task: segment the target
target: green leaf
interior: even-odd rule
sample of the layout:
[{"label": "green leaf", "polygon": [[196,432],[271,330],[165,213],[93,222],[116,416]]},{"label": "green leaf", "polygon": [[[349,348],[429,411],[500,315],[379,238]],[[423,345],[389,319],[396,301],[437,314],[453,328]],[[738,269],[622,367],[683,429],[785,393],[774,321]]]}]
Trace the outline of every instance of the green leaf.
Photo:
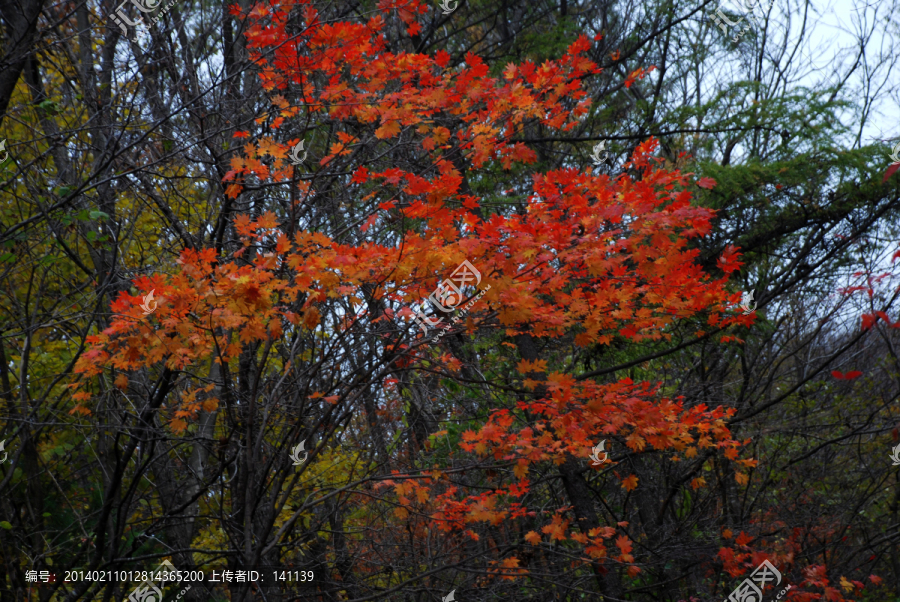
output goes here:
[{"label": "green leaf", "polygon": [[58,105],[54,101],[47,99],[40,103],[38,106],[49,114],[53,115],[58,114]]},{"label": "green leaf", "polygon": [[6,262],[11,263],[16,261],[17,257],[16,255],[12,253],[7,252],[0,255],[0,263]]},{"label": "green leaf", "polygon": [[5,530],[10,530],[12,527],[11,523],[10,523],[6,521],[0,521],[0,528],[7,529]]},{"label": "green leaf", "polygon": [[92,210],[89,214],[92,219],[109,219],[110,217],[109,215],[104,212],[97,210]]}]

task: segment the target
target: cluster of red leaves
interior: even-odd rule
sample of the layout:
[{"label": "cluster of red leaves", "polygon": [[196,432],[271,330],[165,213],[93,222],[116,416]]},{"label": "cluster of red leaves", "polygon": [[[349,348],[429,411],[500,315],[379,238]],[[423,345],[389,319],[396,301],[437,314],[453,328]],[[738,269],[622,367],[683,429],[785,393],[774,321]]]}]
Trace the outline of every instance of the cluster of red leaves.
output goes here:
[{"label": "cluster of red leaves", "polygon": [[[830,540],[838,531],[827,517],[820,517],[818,525],[805,529],[795,527],[788,531],[788,536],[766,546],[766,551],[753,550],[751,545],[759,542],[757,538],[742,531],[735,537],[731,530],[724,529],[721,536],[726,540],[734,540],[732,546],[720,548],[718,557],[725,572],[735,579],[736,586],[741,577],[753,571],[766,559],[778,568],[783,575],[796,565],[795,557],[801,553],[802,547],[801,542],[812,539],[821,543]],[[838,583],[840,589],[830,584],[825,565],[811,565],[801,569],[804,578],[798,585],[783,578],[781,583],[776,586],[770,583],[766,594],[776,594],[790,583],[791,588],[782,599],[798,602],[811,602],[825,600],[832,602],[851,602],[843,594],[860,593],[865,586],[863,582],[840,577]],[[758,525],[765,531],[785,530],[787,526],[782,520],[761,520]],[[871,574],[868,579],[873,586],[881,585],[882,578]],[[719,569],[710,568],[709,575],[715,577]]]}]

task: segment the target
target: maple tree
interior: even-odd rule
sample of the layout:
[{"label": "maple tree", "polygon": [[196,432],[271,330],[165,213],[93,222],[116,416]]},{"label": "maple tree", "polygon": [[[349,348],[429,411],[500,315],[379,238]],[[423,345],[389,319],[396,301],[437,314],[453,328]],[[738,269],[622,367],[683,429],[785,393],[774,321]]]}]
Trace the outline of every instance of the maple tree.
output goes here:
[{"label": "maple tree", "polygon": [[[485,212],[480,196],[462,192],[463,170],[533,164],[537,157],[523,142],[509,142],[530,120],[563,132],[574,127],[589,107],[580,80],[598,69],[584,54],[591,42],[582,36],[559,61],[508,66],[498,81],[476,55],[467,55],[465,68],[447,70],[448,56],[387,52],[379,15],[365,23],[321,22],[313,5],[302,2],[304,25],[299,34],[286,31],[294,3],[255,5],[247,37],[273,105],[272,131],[299,118],[323,151],[314,173],[299,180],[286,158],[296,139],[279,142],[265,134],[246,144],[225,177],[228,196],[237,199],[248,186],[279,184],[297,189],[296,206],[317,201],[316,184],[326,173],[356,190],[370,212],[358,227],[361,233],[386,232],[394,222],[416,226],[394,228],[389,244],[376,242],[382,235],[347,244],[313,231],[294,231],[273,213],[237,216],[233,225],[245,248],[221,258],[212,249],[183,251],[176,275],[136,279],[139,291],[156,290],[160,309],[144,321],[139,312],[140,295],[122,293],[111,307],[119,316],[102,333],[87,338],[92,348],[80,357],[76,371],[90,379],[111,368],[121,373],[115,385],[126,388],[128,371],[157,364],[172,372],[211,359],[228,372],[251,346],[273,347],[289,333],[350,331],[362,323],[392,325],[384,332],[382,385],[399,396],[393,372],[427,364],[449,379],[459,374],[461,363],[448,349],[432,350],[408,334],[409,306],[426,297],[442,277],[465,258],[477,265],[490,285],[481,309],[474,309],[463,332],[495,327],[512,340],[523,358],[516,366],[523,377],[515,407],[493,410],[481,426],[462,432],[461,450],[514,467],[509,482],[476,494],[445,484],[441,467],[423,471],[415,478],[384,478],[378,487],[393,487],[398,521],[424,515],[439,532],[479,539],[472,524],[496,524],[530,513],[520,499],[530,491],[529,470],[543,462],[568,467],[567,481],[580,480],[571,464],[587,459],[593,441],[613,436],[633,452],[670,451],[675,462],[709,452],[750,468],[754,459],[738,459],[741,443],[731,438],[726,422],[734,410],[687,407],[662,395],[655,386],[626,379],[605,384],[566,369],[550,371],[547,361],[529,353],[537,340],[572,336],[579,347],[611,345],[618,336],[635,341],[671,340],[671,325],[702,315],[707,324],[693,336],[729,341],[726,328],[753,320],[727,311],[737,298],[725,290],[729,274],[740,268],[736,248],[720,256],[718,280],[702,271],[687,241],[709,233],[712,211],[690,206],[692,179],[678,170],[659,168],[653,139],[638,147],[628,165],[634,171],[612,178],[593,169],[564,168],[533,174],[533,190],[521,212]],[[523,535],[529,544],[573,540],[581,546],[581,558],[603,574],[607,556],[625,565],[630,578],[640,575],[631,540],[614,526],[601,526],[581,499],[572,499],[575,521],[563,507],[544,525]],[[418,171],[395,168],[373,170],[353,162],[358,150],[401,141],[427,163]],[[203,413],[216,415],[220,402],[210,387],[190,386],[173,406],[169,427],[179,434]],[[719,555],[735,577],[743,560],[762,558],[743,532],[735,541],[742,554],[725,547]],[[381,11],[397,10],[412,36],[420,30],[414,15],[426,11],[422,3],[382,1]],[[498,558],[492,573],[510,578],[526,574],[516,557]],[[352,387],[310,394],[339,408],[357,392]],[[341,296],[353,312],[325,320],[320,305]],[[91,414],[89,379],[77,384],[75,413]],[[627,492],[641,487],[637,476],[611,468]],[[320,359],[324,366],[347,361],[341,355]],[[704,478],[696,477],[689,487],[705,487]],[[788,599],[811,599],[794,589]],[[327,143],[316,136],[328,124]],[[569,482],[570,498],[577,498],[577,485]],[[746,484],[747,475],[739,469],[735,480]],[[707,177],[698,186],[711,189],[715,184]],[[616,555],[610,557],[609,540],[615,538]],[[843,599],[831,588],[828,599]]]},{"label": "maple tree", "polygon": [[[87,308],[60,340],[55,309],[41,309],[41,335],[16,336],[6,341],[12,373],[49,383],[41,400],[64,399],[60,412],[52,404],[39,404],[40,426],[22,410],[8,423],[27,425],[9,484],[27,490],[27,510],[4,510],[12,528],[0,530],[0,548],[18,551],[12,564],[1,550],[0,582],[7,567],[52,555],[22,534],[42,533],[45,508],[64,505],[77,536],[55,539],[57,566],[130,567],[170,555],[180,569],[314,563],[320,596],[359,599],[389,596],[409,588],[493,587],[494,596],[528,582],[534,588],[571,588],[621,599],[649,586],[664,590],[670,540],[657,539],[646,525],[689,533],[688,564],[700,559],[706,580],[684,586],[725,596],[765,556],[803,581],[794,580],[788,599],[842,599],[879,585],[879,576],[844,575],[832,563],[849,522],[819,502],[811,486],[796,500],[784,493],[798,474],[759,476],[764,457],[733,426],[735,408],[661,384],[659,356],[667,347],[734,349],[759,322],[730,310],[740,296],[729,292],[741,265],[731,236],[743,236],[741,256],[759,265],[752,234],[719,227],[717,213],[695,204],[716,196],[734,197],[740,174],[684,174],[670,136],[662,148],[640,128],[642,142],[616,177],[571,157],[548,161],[548,145],[538,140],[575,139],[599,119],[589,101],[600,77],[635,91],[653,66],[601,70],[592,61],[607,60],[607,39],[578,37],[559,60],[489,65],[467,49],[480,34],[460,33],[445,49],[425,54],[398,51],[410,40],[425,39],[435,10],[421,3],[382,2],[376,15],[360,22],[347,22],[340,9],[323,16],[309,3],[257,3],[246,22],[249,53],[268,98],[264,109],[246,108],[255,89],[237,85],[236,50],[228,48],[223,89],[227,115],[215,101],[197,109],[205,92],[193,82],[161,95],[156,66],[165,30],[148,49],[133,48],[144,79],[120,88],[148,88],[153,117],[179,102],[190,115],[178,128],[153,126],[146,142],[129,134],[122,146],[137,145],[83,183],[73,175],[91,166],[98,148],[106,148],[92,124],[116,119],[85,81],[88,115],[69,109],[55,118],[91,134],[82,164],[71,170],[54,150],[55,173],[63,184],[38,208],[49,225],[47,238],[65,243],[71,231],[83,236],[61,252],[42,241],[31,250],[41,261],[57,252],[63,267],[42,298],[65,299],[96,286],[96,296],[76,303]],[[417,335],[420,328],[408,320],[462,259],[481,271],[480,300],[438,340]],[[199,169],[176,161],[156,173],[174,143],[191,149],[202,139],[215,181],[208,191],[214,219],[200,220],[207,191],[197,184]],[[748,491],[761,480],[780,511],[709,510],[710,492]],[[11,286],[22,323],[32,323],[28,303],[34,273],[17,266]],[[72,599],[123,595],[125,584],[67,585]],[[861,364],[823,365],[840,386],[859,385]],[[15,194],[33,197],[56,185],[31,173]],[[299,470],[286,461],[288,450],[306,438],[311,457]],[[764,175],[789,190],[797,169],[768,166]],[[863,329],[893,325],[886,308],[863,315]],[[108,188],[125,169],[145,195]],[[592,467],[590,448],[605,438],[612,462]],[[302,139],[310,153],[303,166],[290,165],[287,153]],[[144,317],[139,304],[151,289],[159,302],[158,310]],[[36,140],[54,140],[49,108]],[[62,234],[55,220],[60,207],[75,206]],[[62,465],[75,452],[96,474]],[[691,528],[698,512],[721,528]],[[31,223],[13,205],[3,214],[14,222]],[[73,363],[82,380],[61,391]],[[630,56],[616,49],[608,58],[620,68]],[[147,262],[160,266],[151,276],[133,277]],[[230,583],[230,599],[248,595],[246,587]],[[558,56],[558,41],[541,48],[541,54]],[[25,580],[18,568],[8,574],[16,585]],[[37,86],[28,102],[45,103]]]}]

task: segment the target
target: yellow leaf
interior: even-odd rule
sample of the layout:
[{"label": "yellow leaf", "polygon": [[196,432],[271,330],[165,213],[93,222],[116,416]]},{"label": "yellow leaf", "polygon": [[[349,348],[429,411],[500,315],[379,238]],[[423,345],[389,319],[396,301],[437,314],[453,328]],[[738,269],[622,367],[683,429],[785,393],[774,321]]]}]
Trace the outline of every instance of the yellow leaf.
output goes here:
[{"label": "yellow leaf", "polygon": [[847,580],[844,576],[841,576],[840,580],[840,584],[843,589],[846,591],[844,592],[849,592],[853,590],[854,586],[854,585]]}]

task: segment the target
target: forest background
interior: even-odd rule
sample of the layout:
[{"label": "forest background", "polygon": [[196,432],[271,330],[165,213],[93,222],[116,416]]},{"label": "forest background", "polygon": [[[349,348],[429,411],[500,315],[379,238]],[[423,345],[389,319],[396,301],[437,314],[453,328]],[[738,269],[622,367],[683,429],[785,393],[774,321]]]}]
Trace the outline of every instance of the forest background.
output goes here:
[{"label": "forest background", "polygon": [[[181,571],[261,570],[266,581],[193,584],[182,600],[394,600],[611,600],[694,602],[725,599],[764,559],[776,566],[788,601],[900,601],[900,478],[890,454],[900,442],[897,251],[900,176],[884,178],[897,132],[896,1],[857,7],[841,16],[856,42],[841,63],[816,72],[807,56],[818,9],[805,1],[759,5],[737,41],[715,23],[715,2],[485,1],[431,5],[414,0],[147,4],[160,19],[126,35],[112,20],[113,2],[0,0],[4,53],[0,65],[0,134],[7,154],[0,168],[0,467],[0,602],[128,599],[137,581],[63,580],[67,571],[149,571],[168,559]],[[423,302],[466,260],[479,272],[455,314]],[[274,569],[313,572],[311,582],[273,582]],[[602,440],[609,458],[598,466],[589,457]],[[415,310],[440,326],[426,330],[413,321]],[[308,454],[297,466],[289,456],[302,441]],[[56,582],[28,579],[30,571],[54,573]],[[742,311],[742,293],[753,291],[753,312]],[[304,162],[291,161],[291,152],[303,141]]]}]

